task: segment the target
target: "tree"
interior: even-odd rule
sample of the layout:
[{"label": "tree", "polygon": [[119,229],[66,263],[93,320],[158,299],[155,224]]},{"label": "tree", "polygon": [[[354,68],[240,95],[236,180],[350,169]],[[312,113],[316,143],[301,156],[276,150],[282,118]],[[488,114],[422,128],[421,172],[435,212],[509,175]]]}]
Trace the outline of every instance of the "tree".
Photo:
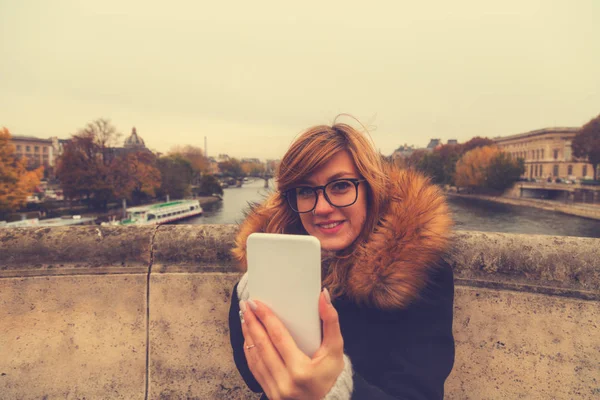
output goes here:
[{"label": "tree", "polygon": [[574,156],[580,158],[587,158],[587,160],[593,167],[594,180],[598,180],[597,172],[598,166],[600,163],[600,115],[591,120],[583,126],[574,138],[571,144]]},{"label": "tree", "polygon": [[26,159],[18,159],[15,155],[15,148],[10,142],[11,135],[7,128],[2,128],[0,131],[0,215],[14,211],[25,205],[27,196],[33,194],[43,175],[44,168],[40,167],[32,171],[27,171],[26,166]]},{"label": "tree", "polygon": [[187,160],[179,155],[170,155],[158,158],[157,165],[161,175],[161,184],[158,192],[160,197],[168,195],[173,199],[182,198],[190,195],[193,176],[193,169],[191,163]]},{"label": "tree", "polygon": [[242,177],[244,174],[241,165],[240,161],[235,158],[231,158],[230,160],[221,162],[218,163],[219,169],[223,175],[235,178]]},{"label": "tree", "polygon": [[133,204],[140,204],[142,201],[155,196],[157,190],[161,185],[161,173],[156,166],[156,159],[155,155],[147,151],[138,151],[125,154],[116,159],[115,165],[112,169],[111,174],[113,181],[114,192],[117,198],[125,198],[132,201]]},{"label": "tree", "polygon": [[198,183],[200,179],[208,170],[208,161],[205,156],[203,151],[201,148],[190,145],[182,146],[178,146],[174,147],[169,153],[169,155],[178,155],[187,160],[190,164],[194,172],[194,183]]},{"label": "tree", "polygon": [[441,177],[441,183],[446,184],[454,184],[454,179],[456,164],[462,155],[463,149],[461,145],[450,144],[446,144],[434,150],[434,151],[438,156],[442,166]]},{"label": "tree", "polygon": [[200,185],[196,194],[210,196],[214,194],[223,195],[223,190],[217,179],[212,175],[204,175],[200,181]]},{"label": "tree", "polygon": [[471,139],[465,143],[458,146],[461,146],[461,154],[464,154],[469,151],[479,147],[492,146],[496,143],[492,140],[488,138],[485,138],[478,136]]},{"label": "tree", "polygon": [[131,200],[135,204],[146,198],[154,196],[156,190],[160,185],[160,172],[155,166],[156,158],[150,151],[124,151],[115,147],[120,136],[116,129],[108,120],[100,119],[88,124],[85,128],[78,131],[66,144],[62,155],[58,161],[57,174],[66,197],[71,199],[85,197],[93,207],[106,209],[109,201],[121,199]]},{"label": "tree", "polygon": [[98,119],[77,132],[66,144],[58,163],[56,172],[65,196],[71,199],[79,197],[86,197],[94,206],[106,209],[109,200],[114,197],[114,183],[115,177],[113,173],[116,169],[117,154],[111,145],[115,144],[120,135],[107,119]]},{"label": "tree", "polygon": [[509,154],[505,152],[499,152],[492,160],[487,170],[486,186],[491,189],[497,190],[502,192],[513,185],[525,171],[524,160],[520,158],[516,159],[511,158]]},{"label": "tree", "polygon": [[478,147],[465,153],[456,164],[455,182],[458,187],[468,187],[472,188],[479,187],[486,187],[486,183],[488,168],[491,164],[494,157],[499,153],[499,148],[492,146],[487,146],[483,147]]},{"label": "tree", "polygon": [[259,176],[265,173],[265,168],[264,164],[260,163],[250,162],[243,162],[245,163],[241,163],[241,168],[244,175],[249,176]]},{"label": "tree", "polygon": [[425,175],[430,177],[432,182],[436,184],[443,184],[445,179],[444,178],[444,173],[442,160],[438,153],[434,152],[429,153],[425,153],[417,165],[417,169],[425,174]]}]

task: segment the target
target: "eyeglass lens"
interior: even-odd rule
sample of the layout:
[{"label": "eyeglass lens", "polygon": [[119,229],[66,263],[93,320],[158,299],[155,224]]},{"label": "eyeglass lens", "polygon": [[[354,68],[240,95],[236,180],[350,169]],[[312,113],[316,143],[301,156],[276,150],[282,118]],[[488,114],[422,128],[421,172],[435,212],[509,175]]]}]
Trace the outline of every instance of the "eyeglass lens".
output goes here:
[{"label": "eyeglass lens", "polygon": [[[324,198],[332,205],[338,207],[344,207],[353,204],[357,198],[357,185],[354,181],[348,180],[337,180],[329,183],[324,187]],[[318,189],[307,186],[295,188],[293,191],[292,208],[299,212],[309,212],[316,206],[318,199]]]}]

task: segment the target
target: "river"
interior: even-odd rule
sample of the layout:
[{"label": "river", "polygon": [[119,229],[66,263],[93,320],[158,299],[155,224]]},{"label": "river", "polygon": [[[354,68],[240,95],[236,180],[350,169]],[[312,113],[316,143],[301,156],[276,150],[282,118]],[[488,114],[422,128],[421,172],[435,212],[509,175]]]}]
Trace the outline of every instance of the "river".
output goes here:
[{"label": "river", "polygon": [[[600,221],[582,218],[529,207],[516,206],[494,203],[476,199],[454,198],[449,198],[448,202],[453,215],[457,230],[466,230],[495,232],[590,237],[600,238]],[[179,222],[183,224],[228,224],[240,222],[244,217],[244,212],[250,202],[260,202],[273,187],[271,180],[269,189],[264,189],[264,180],[246,183],[240,188],[230,188],[224,189],[223,201],[204,206],[204,216],[194,218]]]}]

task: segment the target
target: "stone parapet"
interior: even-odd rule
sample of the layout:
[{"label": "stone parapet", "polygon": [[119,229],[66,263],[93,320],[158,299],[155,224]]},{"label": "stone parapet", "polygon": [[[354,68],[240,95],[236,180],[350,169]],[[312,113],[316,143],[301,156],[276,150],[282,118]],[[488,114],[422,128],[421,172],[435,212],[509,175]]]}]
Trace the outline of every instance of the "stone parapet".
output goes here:
[{"label": "stone parapet", "polygon": [[[229,347],[227,314],[232,286],[239,277],[230,250],[236,230],[234,225],[180,225],[153,227],[108,227],[30,228],[0,230],[0,399],[74,398],[171,399],[187,398],[210,399],[254,398],[237,375]],[[471,232],[455,232],[452,250],[447,257],[455,272],[456,281],[454,329],[457,347],[456,365],[446,385],[447,398],[593,398],[600,395],[600,306],[600,239]]]}]

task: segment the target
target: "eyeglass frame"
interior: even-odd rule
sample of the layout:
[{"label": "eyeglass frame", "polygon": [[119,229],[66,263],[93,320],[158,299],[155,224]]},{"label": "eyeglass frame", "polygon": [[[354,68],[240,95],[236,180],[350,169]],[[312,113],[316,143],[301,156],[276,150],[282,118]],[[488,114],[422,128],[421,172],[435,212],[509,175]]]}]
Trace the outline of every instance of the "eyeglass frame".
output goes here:
[{"label": "eyeglass frame", "polygon": [[[316,207],[318,203],[319,196],[317,191],[320,190],[323,194],[323,196],[327,203],[336,208],[343,208],[351,206],[355,204],[358,199],[359,194],[358,187],[361,182],[367,181],[366,179],[348,178],[340,178],[331,181],[324,185],[319,186],[315,186],[303,185],[293,187],[282,192],[281,191],[281,195],[286,198],[288,206],[295,212],[299,214],[303,214],[312,212]],[[333,204],[329,198],[326,192],[325,188],[329,185],[333,183],[339,182],[340,181],[349,181],[353,183],[355,187],[356,195],[354,201],[349,204],[342,206],[338,206]],[[298,189],[299,188],[308,188],[312,189],[315,193],[315,201],[313,206],[310,210],[301,212],[294,209],[291,203],[291,200],[288,192]]]}]

